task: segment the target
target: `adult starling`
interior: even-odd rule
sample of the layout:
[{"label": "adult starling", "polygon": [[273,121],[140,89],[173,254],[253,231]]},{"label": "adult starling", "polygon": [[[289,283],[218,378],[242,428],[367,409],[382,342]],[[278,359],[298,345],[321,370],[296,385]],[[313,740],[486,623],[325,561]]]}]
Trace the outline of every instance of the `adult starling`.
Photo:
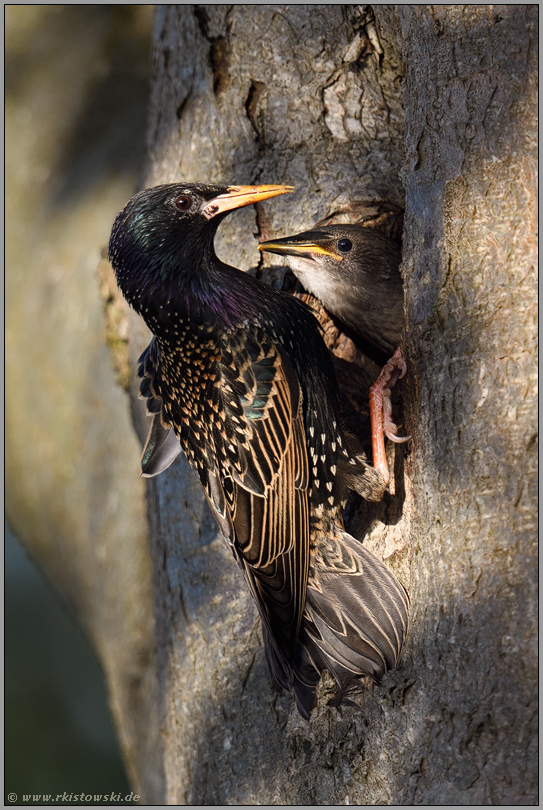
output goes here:
[{"label": "adult starling", "polygon": [[406,441],[411,437],[398,437],[392,417],[390,390],[398,379],[405,374],[406,367],[400,346],[403,321],[403,284],[399,269],[401,254],[396,244],[381,232],[355,224],[320,226],[296,235],[259,243],[259,250],[287,256],[291,269],[306,289],[321,301],[327,309],[377,350],[381,363],[390,358],[370,392],[370,410],[374,467],[380,471],[388,484],[389,477],[383,435],[396,443]]},{"label": "adult starling", "polygon": [[383,489],[382,477],[354,454],[341,427],[337,386],[330,360],[315,318],[304,304],[288,294],[276,291],[218,260],[212,243],[219,223],[230,210],[293,190],[287,186],[233,187],[171,183],[135,194],[114,221],[108,254],[125,298],[142,316],[155,337],[140,358],[141,394],[146,398],[153,422],[142,460],[143,475],[156,475],[167,467],[182,449],[198,474],[208,502],[227,543],[242,570],[260,612],[268,664],[274,683],[292,691],[301,714],[307,719],[315,703],[315,689],[323,669],[332,673],[339,687],[334,703],[339,705],[350,685],[364,674],[378,682],[384,672],[398,666],[408,625],[408,601],[405,591],[386,566],[345,531],[341,510],[349,487],[372,499]]}]

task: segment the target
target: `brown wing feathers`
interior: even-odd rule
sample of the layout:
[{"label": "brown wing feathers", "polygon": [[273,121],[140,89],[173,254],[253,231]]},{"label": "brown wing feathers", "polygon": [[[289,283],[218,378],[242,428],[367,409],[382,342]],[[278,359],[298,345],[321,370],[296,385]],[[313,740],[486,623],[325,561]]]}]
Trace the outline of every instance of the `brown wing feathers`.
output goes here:
[{"label": "brown wing feathers", "polygon": [[258,341],[250,337],[233,353],[232,341],[219,369],[238,398],[223,401],[227,419],[235,416],[232,441],[226,453],[237,454],[239,462],[232,465],[234,483],[230,504],[238,557],[264,620],[279,645],[281,654],[290,662],[293,656],[304,609],[309,562],[308,465],[301,408],[301,396],[297,379],[288,367],[289,362],[270,341],[259,335]]}]

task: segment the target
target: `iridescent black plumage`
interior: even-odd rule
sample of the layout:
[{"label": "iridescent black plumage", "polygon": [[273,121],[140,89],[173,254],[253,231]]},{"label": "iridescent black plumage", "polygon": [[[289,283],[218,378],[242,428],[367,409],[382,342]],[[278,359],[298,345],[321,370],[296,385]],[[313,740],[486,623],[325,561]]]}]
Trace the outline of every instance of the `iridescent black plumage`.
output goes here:
[{"label": "iridescent black plumage", "polygon": [[[143,474],[156,475],[169,465],[182,447],[199,477],[219,527],[243,571],[261,614],[268,662],[274,681],[294,692],[300,713],[307,718],[315,703],[315,686],[324,668],[333,673],[339,686],[338,702],[347,683],[364,674],[377,680],[399,661],[407,628],[407,597],[387,567],[345,532],[340,514],[348,486],[371,498],[382,489],[382,477],[351,453],[339,420],[338,395],[330,359],[310,310],[294,298],[266,287],[251,277],[222,263],[214,254],[213,239],[218,224],[228,210],[260,199],[250,188],[174,184],[147,190],[133,197],[115,220],[108,253],[124,296],[143,317],[155,336],[140,360],[141,392],[154,419],[142,461]],[[284,187],[259,187],[266,190],[261,199],[289,190]]]}]

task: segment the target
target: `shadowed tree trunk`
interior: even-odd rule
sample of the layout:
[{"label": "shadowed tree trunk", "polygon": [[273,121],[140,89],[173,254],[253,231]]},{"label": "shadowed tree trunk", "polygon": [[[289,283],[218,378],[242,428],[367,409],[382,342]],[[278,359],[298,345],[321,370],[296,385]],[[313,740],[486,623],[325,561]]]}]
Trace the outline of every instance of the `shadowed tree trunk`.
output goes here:
[{"label": "shadowed tree trunk", "polygon": [[[156,10],[153,82],[145,186],[174,181],[293,184],[298,192],[234,213],[220,226],[216,249],[222,259],[272,282],[282,271],[261,261],[254,239],[301,232],[319,220],[362,221],[396,235],[404,218],[405,344],[409,372],[401,388],[409,445],[395,450],[393,487],[379,506],[349,505],[350,529],[392,567],[410,591],[412,620],[403,667],[340,712],[325,705],[333,687],[325,677],[319,691],[319,704],[308,724],[297,715],[290,696],[271,693],[256,608],[207,508],[197,479],[182,456],[147,487],[153,580],[158,695],[141,692],[140,734],[150,713],[161,723],[161,746],[154,749],[166,780],[147,792],[169,804],[220,805],[537,804],[535,733],[536,643],[535,362],[537,6],[317,5],[168,5]],[[360,365],[345,337],[327,329],[328,342],[354,378]],[[141,321],[129,314],[131,366],[149,338]],[[134,381],[132,409],[140,439],[148,430]],[[112,667],[114,647],[97,643],[106,671]],[[130,718],[126,706],[115,714],[121,731]],[[134,773],[142,760],[124,745]],[[92,637],[108,635],[98,620]]]}]

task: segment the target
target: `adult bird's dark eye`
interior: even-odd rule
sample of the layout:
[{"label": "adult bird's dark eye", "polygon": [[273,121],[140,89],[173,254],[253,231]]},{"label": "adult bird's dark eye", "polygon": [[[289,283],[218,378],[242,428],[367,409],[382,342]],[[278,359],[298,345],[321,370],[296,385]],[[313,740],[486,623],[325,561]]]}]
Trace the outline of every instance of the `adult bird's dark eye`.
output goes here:
[{"label": "adult bird's dark eye", "polygon": [[187,211],[191,207],[192,203],[192,199],[188,196],[184,195],[179,195],[175,200],[175,205],[179,210],[183,211]]},{"label": "adult bird's dark eye", "polygon": [[338,250],[343,253],[349,252],[352,248],[352,243],[350,239],[345,238],[338,241],[337,246]]}]

